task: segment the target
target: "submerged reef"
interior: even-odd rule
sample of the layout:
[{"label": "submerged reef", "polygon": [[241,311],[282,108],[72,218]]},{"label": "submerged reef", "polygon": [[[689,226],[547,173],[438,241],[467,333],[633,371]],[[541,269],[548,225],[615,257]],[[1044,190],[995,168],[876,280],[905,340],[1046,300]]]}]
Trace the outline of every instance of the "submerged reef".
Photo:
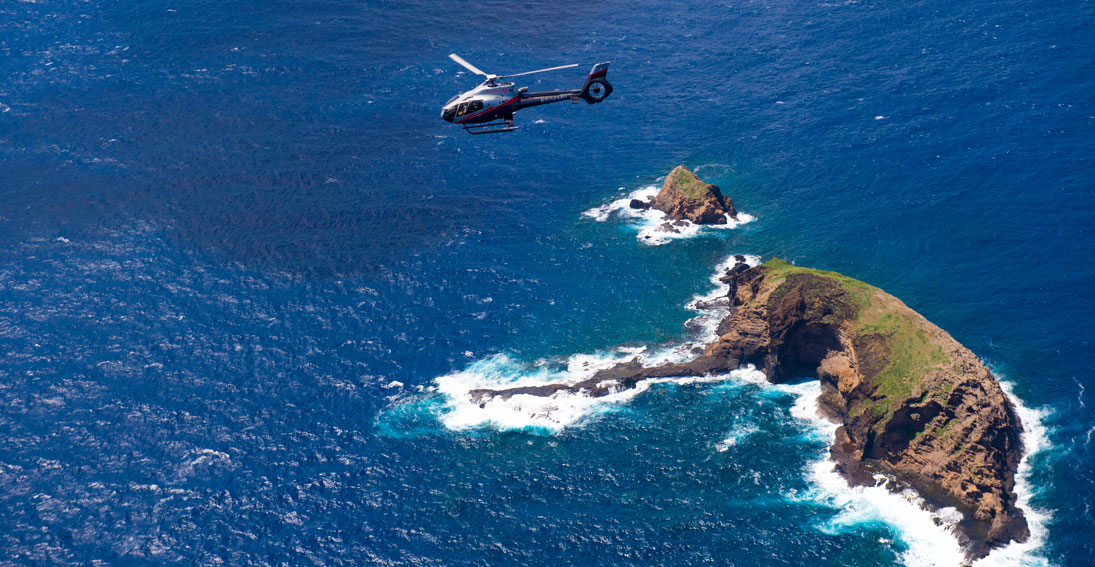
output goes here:
[{"label": "submerged reef", "polygon": [[1022,455],[1020,419],[996,380],[972,352],[895,297],[875,287],[837,273],[798,267],[776,258],[754,268],[740,261],[723,275],[731,310],[718,327],[719,337],[690,362],[644,367],[637,359],[617,365],[580,382],[468,392],[477,404],[518,394],[549,396],[561,392],[579,392],[591,396],[610,395],[650,378],[681,377],[723,373],[751,363],[764,372],[769,382],[778,383],[802,377],[817,377],[823,386],[818,410],[839,425],[830,455],[851,485],[874,485],[884,481],[892,489],[914,488],[931,508],[955,507],[964,517],[955,528],[969,558],[984,557],[991,548],[1030,537],[1024,513],[1016,506],[1015,475]]}]

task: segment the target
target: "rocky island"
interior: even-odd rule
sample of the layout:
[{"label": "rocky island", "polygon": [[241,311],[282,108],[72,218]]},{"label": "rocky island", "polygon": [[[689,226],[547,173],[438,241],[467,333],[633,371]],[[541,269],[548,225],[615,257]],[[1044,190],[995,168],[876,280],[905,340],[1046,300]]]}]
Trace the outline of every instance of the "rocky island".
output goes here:
[{"label": "rocky island", "polygon": [[763,370],[769,381],[777,383],[803,377],[816,377],[822,382],[819,411],[840,425],[830,452],[839,470],[852,485],[875,485],[885,479],[891,489],[911,487],[933,508],[954,507],[964,515],[956,530],[970,559],[982,557],[992,548],[1030,536],[1023,512],[1016,506],[1015,475],[1022,453],[1020,420],[997,381],[972,352],[895,297],[875,287],[837,273],[799,267],[774,259],[753,268],[741,261],[723,275],[730,311],[717,328],[719,337],[688,363],[645,367],[636,359],[602,371],[582,382],[495,390],[472,390],[472,399],[482,403],[498,395],[504,398],[519,394],[548,396],[564,390],[598,397],[632,387],[645,378],[718,374],[750,363]]},{"label": "rocky island", "polygon": [[664,212],[668,221],[689,221],[696,224],[728,224],[728,219],[736,219],[737,215],[731,199],[724,196],[718,186],[701,181],[695,174],[683,165],[679,165],[667,176],[660,191],[649,201],[634,199],[629,203],[632,209],[655,209]]}]

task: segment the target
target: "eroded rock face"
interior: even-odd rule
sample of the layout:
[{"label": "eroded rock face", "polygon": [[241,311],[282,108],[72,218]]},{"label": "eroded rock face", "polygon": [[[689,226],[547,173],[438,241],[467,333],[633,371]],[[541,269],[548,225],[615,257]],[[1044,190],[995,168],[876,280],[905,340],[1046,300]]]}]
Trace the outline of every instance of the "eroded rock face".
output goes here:
[{"label": "eroded rock face", "polygon": [[719,326],[720,338],[689,363],[647,368],[634,361],[608,369],[581,383],[471,392],[479,401],[518,394],[549,395],[564,390],[600,396],[634,386],[640,381],[651,377],[694,376],[726,372],[749,362],[763,370],[772,383],[813,375],[822,382],[821,411],[840,425],[830,453],[850,484],[873,485],[880,474],[896,488],[912,487],[933,507],[955,506],[965,517],[958,527],[969,557],[980,558],[992,548],[1028,538],[1029,531],[1022,511],[1016,507],[1015,475],[1022,452],[1020,420],[994,377],[970,351],[894,297],[874,287],[838,274],[796,267],[777,259],[751,269],[741,262],[721,278],[728,286],[732,312]]},{"label": "eroded rock face", "polygon": [[778,260],[736,274],[733,301],[738,307],[724,326],[729,330],[706,350],[705,356],[757,364],[774,383],[802,376],[817,376],[823,383],[822,410],[841,425],[831,452],[839,467],[852,484],[874,484],[877,473],[916,489],[933,506],[953,506],[965,515],[960,527],[970,557],[983,557],[989,549],[1030,535],[1022,511],[1015,506],[1014,477],[1021,455],[1021,422],[994,377],[969,350],[888,293],[837,274],[794,267]]},{"label": "eroded rock face", "polygon": [[[737,215],[731,199],[723,196],[719,188],[715,185],[705,183],[684,166],[680,164],[666,178],[660,191],[650,203],[652,207],[665,213],[670,220],[687,220],[697,224],[727,224],[727,216],[736,220]],[[636,208],[633,202],[631,208]]]}]

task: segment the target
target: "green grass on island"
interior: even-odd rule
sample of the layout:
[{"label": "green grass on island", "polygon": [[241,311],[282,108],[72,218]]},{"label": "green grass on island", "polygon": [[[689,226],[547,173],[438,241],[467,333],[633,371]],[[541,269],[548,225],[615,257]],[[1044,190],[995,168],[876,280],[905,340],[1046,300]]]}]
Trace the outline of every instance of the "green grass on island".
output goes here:
[{"label": "green grass on island", "polygon": [[[883,357],[872,380],[875,385],[877,398],[866,407],[849,408],[854,416],[868,409],[876,416],[889,415],[911,396],[920,395],[945,403],[953,385],[946,381],[924,380],[949,363],[947,335],[892,296],[873,286],[835,272],[798,267],[778,258],[773,258],[762,265],[769,270],[767,277],[776,287],[769,299],[769,306],[777,305],[783,296],[797,288],[809,309],[816,308],[825,300],[824,308],[833,312],[822,321],[842,326],[855,344],[873,346],[871,354]],[[800,274],[814,277],[793,277]]]},{"label": "green grass on island", "polygon": [[708,184],[699,179],[695,174],[682,166],[679,166],[670,173],[669,182],[678,189],[689,199],[697,199],[705,197],[708,193],[707,189]]}]

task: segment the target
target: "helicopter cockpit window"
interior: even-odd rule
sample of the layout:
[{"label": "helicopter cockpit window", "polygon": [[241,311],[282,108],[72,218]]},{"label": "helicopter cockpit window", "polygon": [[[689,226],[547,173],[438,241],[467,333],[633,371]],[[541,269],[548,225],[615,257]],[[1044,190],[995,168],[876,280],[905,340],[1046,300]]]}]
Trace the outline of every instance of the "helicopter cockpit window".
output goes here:
[{"label": "helicopter cockpit window", "polygon": [[457,110],[457,116],[462,116],[476,112],[483,109],[485,103],[477,100],[460,104]]}]

